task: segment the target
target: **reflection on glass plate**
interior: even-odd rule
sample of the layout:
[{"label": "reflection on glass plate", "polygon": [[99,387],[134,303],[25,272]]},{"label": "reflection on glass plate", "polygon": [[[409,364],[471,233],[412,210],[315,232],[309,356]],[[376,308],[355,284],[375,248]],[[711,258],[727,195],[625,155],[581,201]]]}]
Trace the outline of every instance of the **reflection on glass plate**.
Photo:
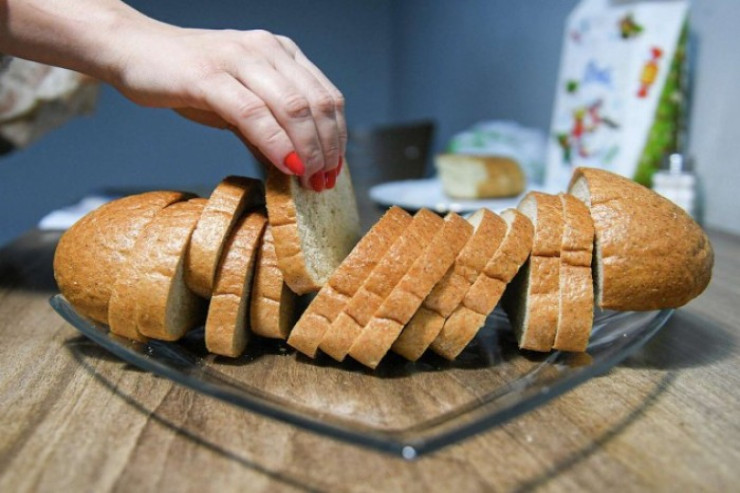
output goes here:
[{"label": "reflection on glass plate", "polygon": [[498,213],[508,208],[515,208],[524,194],[514,197],[498,199],[472,200],[454,199],[447,196],[443,191],[441,183],[437,178],[426,179],[396,181],[377,185],[371,188],[369,193],[372,200],[381,205],[386,206],[397,205],[408,210],[415,210],[426,208],[440,213],[453,212],[459,213],[472,212],[482,208],[486,208]]},{"label": "reflection on glass plate", "polygon": [[648,312],[603,312],[597,314],[588,353],[582,354],[555,352],[544,354],[519,351],[505,315],[496,311],[468,348],[452,363],[428,353],[414,364],[390,354],[373,373],[350,361],[340,364],[321,357],[313,361],[293,351],[282,342],[257,339],[250,342],[246,354],[235,361],[206,354],[202,327],[176,343],[154,341],[144,344],[124,340],[110,334],[107,327],[80,316],[60,294],[50,300],[53,308],[82,333],[128,363],[239,407],[333,438],[412,459],[476,434],[532,409],[594,376],[604,372],[640,347],[657,332],[672,314],[672,310]]}]

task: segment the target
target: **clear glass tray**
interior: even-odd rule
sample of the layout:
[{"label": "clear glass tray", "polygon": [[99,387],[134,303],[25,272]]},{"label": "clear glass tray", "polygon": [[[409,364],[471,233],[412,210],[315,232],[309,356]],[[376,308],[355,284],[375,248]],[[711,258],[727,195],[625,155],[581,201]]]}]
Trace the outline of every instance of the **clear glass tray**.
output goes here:
[{"label": "clear glass tray", "polygon": [[486,325],[465,351],[453,363],[428,353],[414,364],[390,354],[373,373],[353,361],[338,363],[323,356],[313,361],[294,351],[283,342],[254,338],[249,344],[245,355],[235,360],[210,355],[205,350],[202,327],[176,343],[153,341],[143,345],[110,334],[107,327],[80,316],[60,294],[49,300],[56,311],[82,333],[128,363],[239,407],[333,438],[412,459],[467,438],[531,410],[596,375],[603,373],[635,351],[653,336],[671,316],[673,310],[646,312],[597,312],[587,353],[536,353],[518,350],[506,316],[497,310],[488,319]]}]

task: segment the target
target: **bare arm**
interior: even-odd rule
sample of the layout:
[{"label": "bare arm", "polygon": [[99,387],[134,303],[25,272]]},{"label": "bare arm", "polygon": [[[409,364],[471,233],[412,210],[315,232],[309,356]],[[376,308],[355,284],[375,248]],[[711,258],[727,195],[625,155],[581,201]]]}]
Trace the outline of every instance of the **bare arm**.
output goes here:
[{"label": "bare arm", "polygon": [[343,96],[318,68],[312,64],[290,39],[259,30],[247,31],[185,29],[153,20],[117,0],[0,0],[0,52],[83,72],[111,84],[134,102],[147,106],[173,108],[184,116],[207,125],[234,130],[247,144],[285,173],[301,175],[303,184],[318,190],[333,185],[339,162],[347,144]]}]

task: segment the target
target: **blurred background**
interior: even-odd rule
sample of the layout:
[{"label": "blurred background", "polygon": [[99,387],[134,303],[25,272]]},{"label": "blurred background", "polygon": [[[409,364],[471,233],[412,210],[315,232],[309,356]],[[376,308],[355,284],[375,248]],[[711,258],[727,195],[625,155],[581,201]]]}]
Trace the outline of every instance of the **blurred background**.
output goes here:
[{"label": "blurred background", "polygon": [[[432,148],[439,152],[454,134],[478,121],[490,119],[511,120],[546,131],[550,123],[565,19],[578,0],[519,1],[499,0],[400,0],[316,0],[309,2],[294,0],[146,1],[132,0],[127,3],[157,19],[183,26],[244,29],[261,28],[291,37],[346,95],[349,129],[430,119],[437,123]],[[77,201],[92,190],[110,187],[210,188],[228,174],[260,175],[259,167],[232,135],[190,123],[170,111],[137,107],[108,87],[103,87],[95,114],[74,120],[28,148],[0,158],[0,245],[35,225],[46,212]],[[740,233],[740,216],[736,188],[740,181],[740,98],[737,93],[740,70],[739,45],[740,3],[736,0],[694,0],[690,26],[696,51],[689,148],[704,191],[705,226]]]}]

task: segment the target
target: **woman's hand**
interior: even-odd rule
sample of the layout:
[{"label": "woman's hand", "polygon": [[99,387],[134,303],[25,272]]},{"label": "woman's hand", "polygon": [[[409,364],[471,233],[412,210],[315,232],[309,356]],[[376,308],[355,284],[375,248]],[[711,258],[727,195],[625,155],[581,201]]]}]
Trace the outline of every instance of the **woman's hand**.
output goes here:
[{"label": "woman's hand", "polygon": [[345,149],[347,136],[342,94],[290,39],[263,31],[204,30],[186,29],[156,23],[143,29],[135,25],[129,33],[123,31],[118,55],[112,65],[111,83],[132,101],[147,106],[172,108],[189,119],[214,127],[231,129],[254,151],[286,173],[301,176],[302,184],[317,191],[333,187]]}]

